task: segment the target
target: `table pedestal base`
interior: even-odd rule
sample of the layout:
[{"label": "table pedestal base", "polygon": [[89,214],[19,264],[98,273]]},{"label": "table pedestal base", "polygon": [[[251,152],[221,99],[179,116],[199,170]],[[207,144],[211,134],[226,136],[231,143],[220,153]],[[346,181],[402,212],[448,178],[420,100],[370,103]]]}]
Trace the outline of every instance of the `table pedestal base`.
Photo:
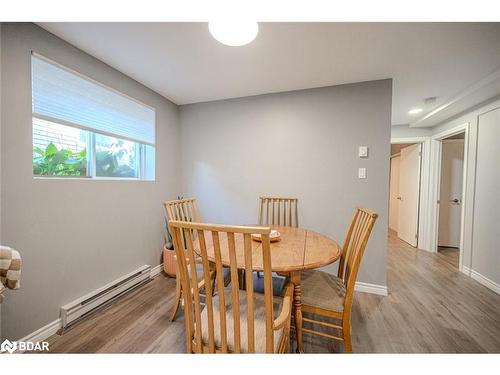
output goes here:
[{"label": "table pedestal base", "polygon": [[294,271],[290,273],[291,281],[294,285],[294,299],[293,303],[294,311],[294,317],[295,331],[297,344],[296,353],[302,353],[302,323],[303,323],[301,307],[301,282],[300,271]]}]

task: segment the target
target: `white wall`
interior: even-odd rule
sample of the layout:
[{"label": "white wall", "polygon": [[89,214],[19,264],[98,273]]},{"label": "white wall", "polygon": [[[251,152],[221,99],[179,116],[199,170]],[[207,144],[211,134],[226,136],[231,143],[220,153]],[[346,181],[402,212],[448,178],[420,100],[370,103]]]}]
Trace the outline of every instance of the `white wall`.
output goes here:
[{"label": "white wall", "polygon": [[396,156],[391,158],[390,163],[390,183],[389,206],[389,228],[397,232],[399,227],[398,223],[399,215],[399,201],[397,198],[399,195],[399,186],[400,164],[400,156]]},{"label": "white wall", "polygon": [[[19,250],[23,256],[22,289],[9,293],[2,307],[3,333],[6,338],[17,339],[59,318],[59,307],[145,264],[160,265],[164,225],[162,200],[175,198],[179,189],[178,167],[179,143],[178,107],[167,100],[133,80],[33,24],[4,24],[2,32],[2,120],[1,161],[2,167],[1,218],[2,242]],[[32,173],[32,135],[30,58],[32,50],[156,108],[157,133],[156,162],[156,181],[131,181],[51,179],[34,179]]]},{"label": "white wall", "polygon": [[[464,200],[464,219],[462,237],[462,257],[463,271],[490,288],[500,293],[500,253],[492,243],[498,244],[498,216],[494,215],[500,211],[498,200],[500,189],[493,183],[500,180],[496,175],[500,166],[498,152],[492,152],[491,148],[498,150],[498,144],[487,146],[488,142],[498,142],[498,136],[494,133],[500,126],[497,115],[494,111],[500,108],[500,96],[496,96],[463,112],[443,122],[432,128],[411,128],[407,126],[392,126],[391,131],[391,138],[408,138],[421,137],[425,147],[423,159],[422,178],[422,191],[426,197],[423,201],[428,203],[421,207],[421,216],[429,219],[419,229],[419,245],[424,244],[424,248],[431,250],[434,240],[432,236],[432,228],[435,224],[432,219],[434,209],[433,204],[438,198],[438,193],[433,187],[431,183],[437,181],[436,161],[438,157],[437,139],[441,139],[445,133],[452,132],[456,129],[467,129],[465,142],[467,150],[464,156],[467,166],[465,173],[466,177],[465,190],[463,194]],[[479,177],[479,185],[482,180],[489,182],[482,184],[494,190],[494,194],[487,192],[478,192],[476,184],[476,169],[492,170]],[[476,209],[484,197],[488,197],[490,203],[482,208]],[[480,137],[483,122],[489,124],[488,130],[483,131],[482,141]],[[482,224],[484,220],[496,227]]]},{"label": "white wall", "polygon": [[499,155],[500,147],[500,108],[481,114],[478,119],[476,174],[474,209],[474,215],[471,269],[500,286],[500,159]]},{"label": "white wall", "polygon": [[412,128],[407,125],[397,125],[391,127],[391,138],[397,138],[420,137],[424,137],[432,135],[432,129],[428,128]]},{"label": "white wall", "polygon": [[[494,134],[500,126],[497,114],[500,104],[500,99],[497,97],[473,108],[461,115],[443,123],[432,129],[433,136],[437,137],[442,134],[463,126],[467,128],[465,143],[467,147],[464,157],[466,161],[466,181],[464,197],[463,251],[462,255],[463,269],[464,273],[470,273],[472,277],[500,293],[500,258],[498,248],[498,214],[500,207],[498,196],[500,190],[494,182],[498,183],[498,147],[498,143],[488,146],[488,142],[498,142],[498,136]],[[487,171],[484,175],[480,172],[476,183],[476,173],[481,170]],[[484,198],[488,200],[488,204],[480,203]],[[493,188],[493,194],[487,190]],[[490,224],[483,226],[485,221]],[[487,186],[485,191],[481,186]],[[482,124],[489,124],[483,128]]]},{"label": "white wall", "polygon": [[[358,280],[367,283],[386,285],[386,268],[391,100],[391,80],[383,80],[362,83],[181,106],[180,110],[182,149],[182,180],[184,184],[183,195],[197,197],[203,220],[226,223],[253,223],[257,221],[259,194],[291,195],[299,198],[300,226],[316,230],[342,242],[356,205],[368,206],[380,214],[367,249]],[[368,160],[357,158],[357,147],[365,144],[370,147]],[[362,166],[367,168],[367,180],[357,179],[357,169]],[[327,268],[334,273],[336,264]]]}]

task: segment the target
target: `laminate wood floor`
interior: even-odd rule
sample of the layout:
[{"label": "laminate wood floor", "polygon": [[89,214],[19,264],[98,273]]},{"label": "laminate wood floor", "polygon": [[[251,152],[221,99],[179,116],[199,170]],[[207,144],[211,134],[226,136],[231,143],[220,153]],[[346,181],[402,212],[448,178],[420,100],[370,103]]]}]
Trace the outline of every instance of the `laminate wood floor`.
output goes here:
[{"label": "laminate wood floor", "polygon": [[[353,308],[353,352],[404,353],[416,352],[423,353],[453,353],[500,352],[500,296],[458,271],[453,258],[457,253],[441,252],[434,254],[413,248],[396,238],[393,234],[389,234],[387,281],[390,295],[383,297],[365,293],[356,293]],[[175,322],[168,322],[167,314],[173,303],[175,280],[160,275],[147,284],[131,292],[77,324],[62,336],[54,335],[49,340],[51,353],[183,353],[185,347],[184,324],[182,311]],[[329,353],[342,351],[343,344],[309,334],[304,334],[304,351],[310,353]]]},{"label": "laminate wood floor", "polygon": [[451,247],[439,247],[438,250],[438,256],[440,256],[445,260],[447,261],[456,268],[458,269],[459,267],[459,249]]}]

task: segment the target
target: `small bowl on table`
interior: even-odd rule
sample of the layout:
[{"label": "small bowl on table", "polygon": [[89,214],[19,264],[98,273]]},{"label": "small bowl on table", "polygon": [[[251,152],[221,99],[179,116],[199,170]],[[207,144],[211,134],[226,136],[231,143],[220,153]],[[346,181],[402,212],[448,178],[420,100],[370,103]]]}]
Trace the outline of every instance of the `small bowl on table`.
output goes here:
[{"label": "small bowl on table", "polygon": [[[270,242],[276,242],[281,240],[281,236],[279,231],[275,230],[271,230],[269,237],[270,238]],[[260,242],[262,242],[262,238],[260,234],[252,234],[251,236],[253,240]]]}]

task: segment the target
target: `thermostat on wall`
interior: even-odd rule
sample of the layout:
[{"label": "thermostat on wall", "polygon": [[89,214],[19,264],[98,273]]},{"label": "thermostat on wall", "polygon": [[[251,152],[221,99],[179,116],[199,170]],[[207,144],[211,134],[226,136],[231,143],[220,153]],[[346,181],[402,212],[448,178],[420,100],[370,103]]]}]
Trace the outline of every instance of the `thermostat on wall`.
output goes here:
[{"label": "thermostat on wall", "polygon": [[360,158],[367,158],[368,156],[368,147],[366,146],[359,146],[359,151],[358,153]]}]

